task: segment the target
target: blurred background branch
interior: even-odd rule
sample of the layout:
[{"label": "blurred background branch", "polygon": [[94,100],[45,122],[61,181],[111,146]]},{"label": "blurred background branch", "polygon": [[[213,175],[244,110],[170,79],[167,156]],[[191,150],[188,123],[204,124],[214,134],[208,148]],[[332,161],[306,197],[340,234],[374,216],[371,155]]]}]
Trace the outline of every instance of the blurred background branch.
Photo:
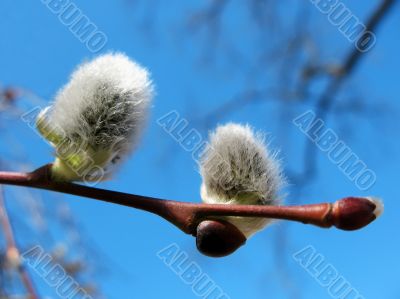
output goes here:
[{"label": "blurred background branch", "polygon": [[[186,12],[178,21],[177,41],[183,47],[192,47],[198,56],[198,71],[218,76],[232,85],[232,94],[230,98],[213,95],[215,106],[204,107],[205,113],[199,113],[194,99],[189,97],[189,122],[206,131],[211,129],[219,122],[229,119],[234,119],[244,111],[249,111],[263,119],[269,124],[272,117],[276,117],[280,124],[280,132],[286,148],[295,148],[296,158],[284,157],[289,160],[286,165],[302,165],[295,168],[286,166],[286,172],[290,185],[289,202],[296,203],[309,185],[313,184],[319,177],[318,156],[318,147],[304,136],[299,147],[299,138],[291,138],[292,122],[295,116],[307,109],[313,110],[319,119],[327,121],[333,116],[339,125],[345,124],[346,115],[353,115],[366,119],[380,118],[381,120],[390,118],[393,110],[380,100],[367,100],[368,95],[359,95],[351,80],[354,74],[374,51],[361,52],[343,37],[344,42],[331,41],[330,36],[337,33],[325,29],[337,30],[333,25],[328,23],[328,15],[320,13],[311,1],[285,1],[251,0],[240,3],[228,0],[211,0]],[[288,255],[292,247],[289,237],[289,227],[285,224],[280,224],[277,230],[274,244],[275,266],[268,278],[273,278],[273,274],[278,273],[278,280],[287,293],[288,298],[300,298],[302,294],[301,289],[288,266]],[[395,0],[381,0],[364,4],[367,11],[361,21],[365,26],[365,31],[370,31],[376,34],[378,42],[380,32],[385,29],[385,20],[395,8]],[[146,20],[153,20],[152,28],[153,40],[156,40],[161,31],[156,25],[157,10],[163,10],[162,5],[158,2],[148,14]],[[271,111],[271,103],[279,107],[279,111]],[[177,154],[168,149],[168,157]],[[141,1],[132,1],[138,6]],[[351,133],[347,129],[342,135]]]}]

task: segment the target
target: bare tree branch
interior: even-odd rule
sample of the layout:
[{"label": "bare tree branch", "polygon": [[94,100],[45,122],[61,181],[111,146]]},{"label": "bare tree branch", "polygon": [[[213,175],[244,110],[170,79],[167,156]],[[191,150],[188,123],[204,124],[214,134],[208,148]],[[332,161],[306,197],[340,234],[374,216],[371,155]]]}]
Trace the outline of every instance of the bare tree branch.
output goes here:
[{"label": "bare tree branch", "polygon": [[[9,257],[15,259],[20,260],[20,252],[17,246],[14,235],[13,231],[7,211],[4,200],[4,194],[2,186],[0,184],[0,223],[5,236],[6,242],[6,256],[9,255]],[[31,279],[29,274],[25,268],[23,264],[19,264],[17,268],[18,273],[23,284],[24,285],[30,299],[40,299],[36,292],[33,281]]]},{"label": "bare tree branch", "polygon": [[[373,213],[377,207],[376,203],[370,204],[371,200],[359,198],[349,198],[350,200],[356,199],[357,203],[352,203],[349,208],[347,204],[348,198],[342,200],[332,204],[327,203],[299,206],[248,205],[200,204],[167,200],[101,189],[70,183],[53,181],[50,177],[51,163],[30,173],[0,172],[0,183],[37,188],[86,197],[143,210],[159,215],[176,226],[187,234],[196,235],[197,226],[203,220],[215,216],[227,216],[260,217],[289,220],[306,223],[322,227],[336,226],[338,228],[348,230],[358,229],[368,224],[376,218]],[[364,205],[364,201],[368,202],[367,209]],[[361,200],[362,204],[357,202]]]}]

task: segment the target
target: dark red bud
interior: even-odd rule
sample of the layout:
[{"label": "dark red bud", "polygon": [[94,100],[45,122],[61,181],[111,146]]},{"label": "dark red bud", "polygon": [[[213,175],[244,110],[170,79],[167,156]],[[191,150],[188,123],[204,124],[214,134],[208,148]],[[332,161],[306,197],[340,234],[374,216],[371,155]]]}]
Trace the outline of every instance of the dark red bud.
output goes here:
[{"label": "dark red bud", "polygon": [[199,251],[205,255],[212,257],[221,257],[226,256],[234,252],[241,246],[245,244],[246,238],[242,232],[238,228],[232,224],[226,221],[220,220],[205,220],[200,223],[197,228],[196,240],[196,244]]},{"label": "dark red bud", "polygon": [[356,230],[361,228],[367,225],[378,217],[383,210],[383,206],[380,201],[372,198],[349,197],[338,201],[334,203],[331,216],[333,224],[338,228],[344,230]]}]

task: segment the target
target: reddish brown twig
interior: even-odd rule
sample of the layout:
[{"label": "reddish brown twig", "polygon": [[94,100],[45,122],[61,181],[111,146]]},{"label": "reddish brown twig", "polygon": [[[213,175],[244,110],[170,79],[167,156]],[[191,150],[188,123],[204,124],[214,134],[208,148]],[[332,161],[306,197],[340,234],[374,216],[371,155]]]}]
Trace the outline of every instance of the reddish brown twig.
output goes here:
[{"label": "reddish brown twig", "polygon": [[15,259],[19,262],[17,270],[21,280],[27,292],[30,299],[39,299],[39,297],[36,293],[36,290],[32,281],[28,273],[22,264],[19,263],[20,259],[20,254],[15,240],[14,235],[8,214],[5,204],[4,199],[2,186],[0,184],[0,221],[1,227],[4,233],[6,242],[6,248],[7,258]]},{"label": "reddish brown twig", "polygon": [[322,227],[328,227],[335,226],[341,229],[348,230],[358,229],[368,224],[375,219],[380,208],[376,202],[366,198],[349,197],[336,202],[297,206],[273,206],[206,204],[181,202],[148,197],[95,188],[72,183],[55,182],[50,179],[50,164],[29,173],[0,172],[0,184],[6,184],[38,188],[90,198],[143,210],[159,215],[179,228],[185,233],[195,235],[198,224],[202,221],[217,216],[228,216],[261,217],[289,220],[316,225]]}]

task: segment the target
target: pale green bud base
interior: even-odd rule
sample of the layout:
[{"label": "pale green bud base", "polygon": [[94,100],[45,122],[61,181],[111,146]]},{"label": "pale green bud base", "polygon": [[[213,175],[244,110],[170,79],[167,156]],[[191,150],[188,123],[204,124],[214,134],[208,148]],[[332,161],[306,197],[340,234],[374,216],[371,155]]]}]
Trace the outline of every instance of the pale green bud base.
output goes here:
[{"label": "pale green bud base", "polygon": [[[89,182],[94,181],[99,181],[105,179],[104,171],[100,176],[93,176],[87,175],[93,170],[100,169],[104,170],[104,168],[110,161],[112,154],[112,150],[94,149],[91,146],[87,145],[76,148],[71,147],[71,153],[66,153],[63,157],[57,156],[51,168],[51,176],[53,180],[60,181],[85,181]],[[43,110],[38,116],[36,123],[37,128],[40,134],[54,146],[58,150],[62,152],[61,149],[64,139],[62,135],[53,128],[50,125],[46,120],[45,115],[47,110]],[[80,140],[75,140],[75,144],[81,145]]]}]

